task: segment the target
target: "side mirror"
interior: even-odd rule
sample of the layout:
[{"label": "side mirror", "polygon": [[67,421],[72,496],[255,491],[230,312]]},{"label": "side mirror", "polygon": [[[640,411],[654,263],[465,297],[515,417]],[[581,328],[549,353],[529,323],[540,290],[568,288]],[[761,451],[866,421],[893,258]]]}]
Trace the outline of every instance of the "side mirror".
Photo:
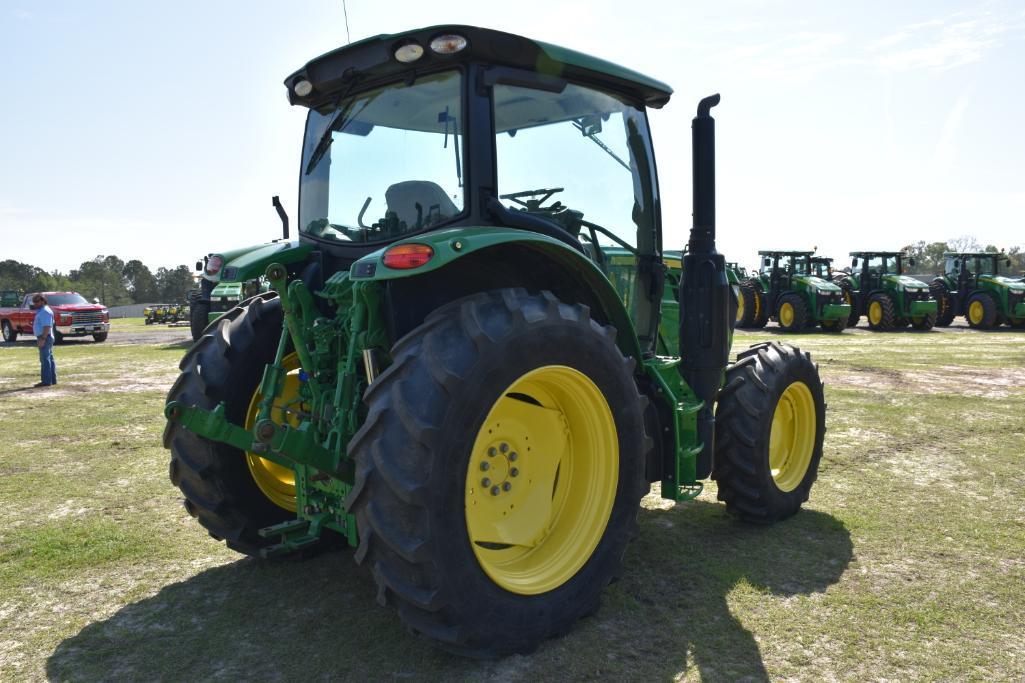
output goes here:
[{"label": "side mirror", "polygon": [[858,264],[858,259],[856,258],[852,260],[851,268],[856,268]]},{"label": "side mirror", "polygon": [[772,262],[770,258],[767,257],[763,259],[763,266],[768,267],[772,266]]},{"label": "side mirror", "polygon": [[195,270],[199,271],[203,270],[203,265],[202,261],[197,261],[195,266]]}]

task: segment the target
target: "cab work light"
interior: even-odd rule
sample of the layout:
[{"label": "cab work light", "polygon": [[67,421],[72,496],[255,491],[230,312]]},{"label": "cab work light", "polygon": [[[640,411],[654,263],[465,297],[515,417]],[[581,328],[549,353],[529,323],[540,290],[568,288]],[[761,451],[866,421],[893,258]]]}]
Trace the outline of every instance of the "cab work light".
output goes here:
[{"label": "cab work light", "polygon": [[383,260],[384,265],[393,269],[408,269],[417,268],[427,263],[435,255],[432,247],[422,244],[400,244],[390,248],[384,253]]}]

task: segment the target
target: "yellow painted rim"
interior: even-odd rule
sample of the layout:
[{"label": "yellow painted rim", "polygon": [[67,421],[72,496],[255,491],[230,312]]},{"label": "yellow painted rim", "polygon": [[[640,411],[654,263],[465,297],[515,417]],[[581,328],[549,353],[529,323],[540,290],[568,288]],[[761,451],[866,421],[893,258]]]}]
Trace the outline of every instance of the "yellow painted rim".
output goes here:
[{"label": "yellow painted rim", "polygon": [[738,300],[738,305],[736,315],[736,322],[740,322],[743,320],[745,308],[744,293],[741,289],[737,298]]},{"label": "yellow painted rim", "polygon": [[876,301],[872,301],[869,306],[868,315],[870,323],[877,326],[882,321],[883,313],[883,309],[880,302]]},{"label": "yellow painted rim", "polygon": [[781,325],[788,327],[792,325],[795,317],[793,305],[788,302],[781,305],[779,313],[779,321]]},{"label": "yellow painted rim", "polygon": [[985,308],[981,301],[975,300],[970,303],[968,313],[970,322],[977,325],[983,321],[985,313]]},{"label": "yellow painted rim", "polygon": [[584,374],[568,366],[550,365],[527,372],[506,389],[490,409],[471,449],[465,486],[465,516],[470,544],[482,569],[500,587],[515,594],[534,595],[553,590],[570,580],[588,561],[603,535],[615,502],[619,465],[618,438],[614,417],[600,389]]},{"label": "yellow painted rim", "polygon": [[817,419],[814,400],[808,387],[804,382],[796,381],[789,385],[780,397],[774,412],[769,442],[769,461],[771,474],[776,485],[781,491],[788,492],[793,490],[803,481],[811,461],[814,448],[817,425]]},{"label": "yellow painted rim", "polygon": [[[269,500],[279,507],[292,512],[296,511],[295,471],[265,459],[251,452],[246,452],[247,465],[252,476],[258,487]],[[293,353],[284,357],[282,364],[287,372],[280,396],[274,403],[271,418],[277,424],[287,424],[298,427],[301,419],[293,411],[298,411],[301,398],[299,374],[300,364],[297,354]],[[244,427],[250,431],[255,425],[262,396],[258,386],[252,397],[246,416]]]}]

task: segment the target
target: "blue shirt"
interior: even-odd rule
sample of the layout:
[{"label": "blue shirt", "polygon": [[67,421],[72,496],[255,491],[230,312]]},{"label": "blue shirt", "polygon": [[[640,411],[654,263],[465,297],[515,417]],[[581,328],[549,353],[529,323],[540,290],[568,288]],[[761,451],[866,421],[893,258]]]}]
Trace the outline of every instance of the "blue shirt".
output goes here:
[{"label": "blue shirt", "polygon": [[41,308],[37,309],[33,324],[33,334],[37,337],[41,336],[45,327],[50,326],[49,337],[53,337],[54,314],[48,305]]}]

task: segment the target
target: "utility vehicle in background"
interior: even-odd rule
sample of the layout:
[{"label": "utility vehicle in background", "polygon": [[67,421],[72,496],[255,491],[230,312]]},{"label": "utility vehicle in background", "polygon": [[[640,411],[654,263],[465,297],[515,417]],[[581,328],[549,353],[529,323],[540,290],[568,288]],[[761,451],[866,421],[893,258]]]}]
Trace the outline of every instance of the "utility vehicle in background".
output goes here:
[{"label": "utility vehicle in background", "polygon": [[862,315],[867,316],[871,330],[885,331],[912,326],[919,330],[929,330],[935,325],[938,307],[927,284],[905,274],[905,265],[914,266],[915,260],[902,251],[895,252],[879,251],[850,252],[852,258],[851,271],[837,274],[834,281],[842,288],[845,301],[851,306],[849,326],[854,328]]},{"label": "utility vehicle in background", "polygon": [[[613,63],[508,33],[464,26],[441,26],[366,39],[316,58],[285,80],[290,101],[309,110],[299,172],[298,243],[278,243],[252,252],[272,289],[247,298],[209,325],[186,355],[165,407],[171,480],[183,493],[186,509],[215,537],[242,553],[270,557],[340,540],[355,547],[355,560],[372,572],[381,604],[392,605],[410,629],[453,651],[478,657],[530,651],[596,610],[602,589],[622,571],[622,556],[635,528],[639,501],[657,481],[663,498],[692,499],[711,475],[728,510],[751,522],[768,523],[790,517],[807,501],[821,458],[826,410],[818,370],[808,354],[786,344],[758,343],[729,364],[735,301],[715,238],[713,107],[719,95],[702,99],[692,124],[694,225],[675,274],[667,271],[655,161],[646,112],[669,102],[670,87]],[[679,324],[666,325],[662,309],[677,277]]]},{"label": "utility vehicle in background", "polygon": [[800,332],[821,325],[824,330],[839,332],[845,328],[851,307],[843,301],[841,291],[838,286],[814,273],[811,261],[814,251],[758,251],[763,263],[759,273],[743,282],[740,287],[740,303],[738,309],[737,328],[762,328],[771,319],[776,320],[783,331]]},{"label": "utility vehicle in background", "polygon": [[948,327],[956,316],[964,316],[972,328],[989,329],[1005,324],[1015,328],[1025,328],[1025,281],[999,274],[1001,260],[1007,269],[1012,263],[1005,253],[987,252],[944,253],[945,265],[944,274],[934,279],[930,286],[932,295],[938,303],[937,325]]}]

